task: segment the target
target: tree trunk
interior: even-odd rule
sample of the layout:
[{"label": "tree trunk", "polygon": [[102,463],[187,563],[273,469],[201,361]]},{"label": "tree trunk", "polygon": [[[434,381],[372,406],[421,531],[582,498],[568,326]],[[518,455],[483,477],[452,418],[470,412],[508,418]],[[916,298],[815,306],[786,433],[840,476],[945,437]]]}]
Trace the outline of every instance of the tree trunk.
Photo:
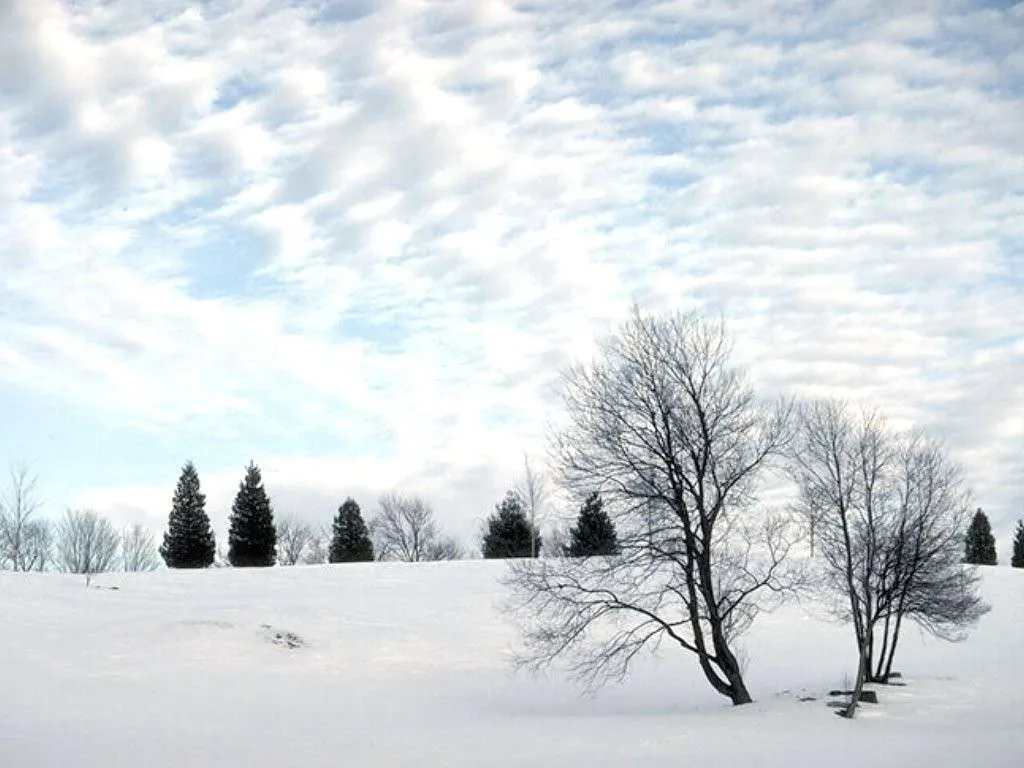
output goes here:
[{"label": "tree trunk", "polygon": [[856,709],[862,693],[868,670],[869,661],[867,644],[863,640],[859,642],[860,648],[860,657],[856,682],[852,694],[851,699],[847,707],[836,713],[845,718],[853,719]]},{"label": "tree trunk", "polygon": [[729,696],[733,705],[736,706],[752,703],[752,699],[746,686],[734,657],[730,652],[729,656],[735,666],[736,667],[723,670],[729,680],[730,688]]},{"label": "tree trunk", "polygon": [[882,682],[887,683],[892,673],[892,668],[901,626],[902,615],[898,615],[894,627],[892,639],[887,659],[885,661],[884,673]]},{"label": "tree trunk", "polygon": [[890,645],[890,631],[891,619],[890,614],[887,613],[884,621],[882,643],[881,648],[876,659],[872,659],[872,663],[869,670],[868,682],[885,682],[884,677],[884,668]]}]

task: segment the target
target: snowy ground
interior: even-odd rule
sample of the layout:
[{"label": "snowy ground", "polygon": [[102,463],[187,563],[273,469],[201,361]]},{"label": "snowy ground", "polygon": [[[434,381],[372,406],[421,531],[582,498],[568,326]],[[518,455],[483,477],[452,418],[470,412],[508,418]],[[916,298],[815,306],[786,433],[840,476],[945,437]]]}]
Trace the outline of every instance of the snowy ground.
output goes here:
[{"label": "snowy ground", "polygon": [[421,565],[380,564],[102,576],[87,589],[81,577],[0,573],[0,764],[5,768],[153,766],[661,766],[1024,766],[1024,570],[986,569],[983,591],[994,608],[965,644],[944,644],[908,632],[897,665],[906,675],[907,687],[881,689],[879,706],[865,705],[857,721],[843,721],[826,708],[824,693],[852,676],[850,632],[795,606],[761,618],[749,638],[749,679],[757,703],[734,709],[702,683],[691,657],[668,649],[657,658],[644,659],[628,682],[586,699],[559,676],[536,679],[510,672],[507,656],[515,635],[498,609],[502,563],[480,561]]}]

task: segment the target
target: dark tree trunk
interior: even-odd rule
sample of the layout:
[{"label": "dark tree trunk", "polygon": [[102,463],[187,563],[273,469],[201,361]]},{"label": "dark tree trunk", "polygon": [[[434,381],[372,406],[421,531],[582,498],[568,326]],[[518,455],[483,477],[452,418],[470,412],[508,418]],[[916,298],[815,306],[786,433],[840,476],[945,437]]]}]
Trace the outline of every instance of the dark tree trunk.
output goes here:
[{"label": "dark tree trunk", "polygon": [[882,644],[879,653],[870,670],[868,682],[885,682],[882,680],[885,661],[888,655],[890,640],[891,615],[887,613],[884,621],[882,633]]},{"label": "dark tree trunk", "polygon": [[[728,668],[722,668],[729,681],[730,689],[728,695],[735,706],[752,703],[752,699],[749,693],[735,658],[731,652],[727,652],[729,660]],[[721,661],[720,666],[725,666]]]},{"label": "dark tree trunk", "polygon": [[892,668],[901,626],[902,615],[898,615],[894,626],[892,640],[887,658],[885,662],[883,677],[882,681],[887,683],[892,673]]},{"label": "dark tree trunk", "polygon": [[867,677],[869,665],[868,649],[867,642],[861,641],[860,657],[856,682],[848,706],[836,713],[845,718],[851,719],[854,717],[857,706],[863,691],[863,687]]}]

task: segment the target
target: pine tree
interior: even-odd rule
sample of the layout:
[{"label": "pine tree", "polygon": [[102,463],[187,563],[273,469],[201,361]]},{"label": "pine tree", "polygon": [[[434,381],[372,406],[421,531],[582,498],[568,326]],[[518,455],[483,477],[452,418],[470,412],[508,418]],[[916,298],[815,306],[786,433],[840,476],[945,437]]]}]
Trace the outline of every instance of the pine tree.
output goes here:
[{"label": "pine tree", "polygon": [[531,528],[522,500],[518,493],[510,491],[500,503],[496,505],[495,512],[488,518],[486,530],[483,540],[483,556],[488,559],[511,558],[531,558],[531,532],[534,539],[533,553],[541,552],[541,536],[535,527]]},{"label": "pine tree", "polygon": [[997,565],[996,547],[989,520],[981,508],[978,508],[968,529],[965,542],[965,563],[979,565]]},{"label": "pine tree", "polygon": [[566,549],[566,555],[573,557],[583,557],[619,554],[620,549],[614,524],[603,508],[603,501],[598,492],[593,492],[586,498],[578,516],[576,524],[570,531],[570,542]]},{"label": "pine tree", "polygon": [[169,568],[207,568],[215,561],[215,540],[205,508],[205,496],[200,490],[199,476],[193,463],[189,461],[184,466],[175,491],[167,528],[160,550],[160,554]]},{"label": "pine tree", "polygon": [[276,560],[276,529],[274,525],[272,506],[263,486],[259,468],[251,461],[233,504],[230,518],[228,559],[231,565],[238,567],[265,567],[274,565]]},{"label": "pine tree", "polygon": [[1018,520],[1013,541],[1012,557],[1011,562],[1011,566],[1017,568],[1024,568],[1024,520]]},{"label": "pine tree", "polygon": [[349,496],[339,508],[333,523],[333,532],[329,554],[329,563],[349,562],[365,562],[374,560],[374,548],[358,504]]}]

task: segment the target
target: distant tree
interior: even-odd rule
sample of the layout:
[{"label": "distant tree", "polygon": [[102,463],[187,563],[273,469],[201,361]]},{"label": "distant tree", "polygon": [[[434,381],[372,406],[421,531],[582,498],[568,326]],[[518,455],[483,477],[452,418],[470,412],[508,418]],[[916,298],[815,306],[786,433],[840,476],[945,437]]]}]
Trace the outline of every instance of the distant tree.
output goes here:
[{"label": "distant tree", "polygon": [[135,524],[121,532],[121,554],[123,570],[127,572],[155,571],[160,563],[157,551],[152,535],[140,524]]},{"label": "distant tree", "polygon": [[276,525],[277,553],[277,562],[282,565],[295,565],[301,561],[314,535],[311,527],[295,518],[291,517],[286,519],[278,521]]},{"label": "distant tree", "polygon": [[620,549],[614,524],[603,508],[603,502],[598,492],[592,492],[585,500],[578,517],[576,525],[570,530],[570,541],[565,554],[571,557],[607,556],[619,554]]},{"label": "distant tree", "polygon": [[227,568],[231,566],[224,541],[222,540],[216,544],[216,549],[212,565],[216,568]]},{"label": "distant tree", "polygon": [[564,524],[551,524],[543,536],[543,547],[541,551],[541,556],[546,558],[559,557],[563,557],[567,555],[570,540],[569,527]]},{"label": "distant tree", "polygon": [[380,512],[374,517],[369,526],[378,559],[414,562],[453,559],[461,555],[461,549],[454,540],[442,534],[435,520],[432,508],[419,497],[389,493],[380,498]]},{"label": "distant tree", "polygon": [[[547,497],[547,485],[545,477],[535,469],[528,454],[524,454],[524,473],[520,484],[517,489],[531,528],[539,529],[537,521]],[[531,540],[532,546],[529,557],[538,557],[541,538],[539,536]]]},{"label": "distant tree", "polygon": [[331,542],[328,557],[330,563],[357,562],[374,561],[374,549],[369,532],[357,502],[349,496],[340,506],[333,522]]},{"label": "distant tree", "polygon": [[233,567],[263,567],[274,566],[276,559],[276,530],[274,524],[272,505],[263,486],[260,470],[254,462],[250,462],[233,504],[229,521],[228,560]]},{"label": "distant tree", "polygon": [[22,533],[22,546],[21,550],[23,557],[22,563],[27,571],[45,571],[52,564],[54,528],[50,521],[45,519],[31,520],[25,524]]},{"label": "distant tree", "polygon": [[216,552],[215,538],[205,508],[205,496],[200,489],[200,480],[194,464],[190,461],[184,466],[175,491],[167,528],[160,550],[160,554],[169,568],[206,568],[213,564]]},{"label": "distant tree", "polygon": [[427,548],[425,560],[430,561],[460,560],[465,558],[465,551],[459,541],[453,536],[441,535],[431,544]]},{"label": "distant tree", "polygon": [[17,571],[44,570],[50,560],[52,541],[52,530],[48,521],[32,519],[42,505],[36,496],[36,479],[25,464],[13,464],[9,470],[9,485],[0,495],[0,567]]},{"label": "distant tree", "polygon": [[1017,568],[1024,568],[1024,520],[1018,520],[1013,541],[1012,557],[1011,562],[1011,566]]},{"label": "distant tree", "polygon": [[487,559],[520,558],[533,558],[540,552],[542,544],[541,536],[535,527],[531,527],[521,494],[517,491],[509,491],[501,502],[496,505],[495,511],[487,520],[482,544],[483,557]]},{"label": "distant tree", "polygon": [[305,564],[324,564],[328,562],[329,556],[329,545],[332,537],[322,526],[313,531],[302,560]]},{"label": "distant tree", "polygon": [[66,573],[91,574],[106,572],[114,569],[117,565],[120,537],[113,525],[105,518],[92,511],[76,511],[68,510],[57,525],[56,547],[57,551],[56,566]]},{"label": "distant tree", "polygon": [[989,519],[982,509],[978,508],[975,513],[966,534],[964,563],[978,565],[997,565],[997,559],[996,546]]}]

